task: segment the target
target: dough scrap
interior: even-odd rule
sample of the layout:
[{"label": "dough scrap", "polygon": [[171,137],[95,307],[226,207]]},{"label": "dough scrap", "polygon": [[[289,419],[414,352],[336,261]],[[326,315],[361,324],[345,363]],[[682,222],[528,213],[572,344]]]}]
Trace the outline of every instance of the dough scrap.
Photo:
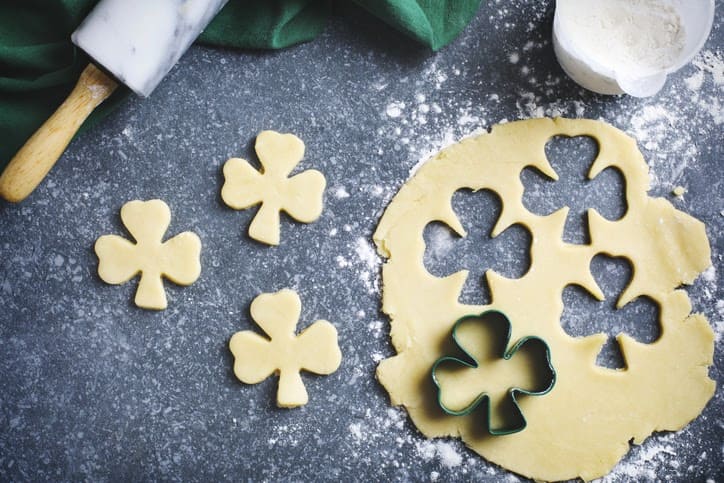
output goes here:
[{"label": "dough scrap", "polygon": [[262,167],[260,172],[253,168],[247,161],[240,158],[231,158],[225,164],[223,169],[225,180],[221,193],[224,203],[233,209],[242,210],[258,204],[262,204],[249,227],[249,237],[269,245],[278,245],[280,241],[280,212],[284,211],[296,220],[305,223],[311,223],[320,217],[323,207],[323,193],[327,182],[322,173],[316,170],[308,170],[291,177],[288,176],[304,156],[305,146],[299,138],[291,134],[282,134],[272,131],[262,131],[256,139],[255,149]]},{"label": "dough scrap", "polygon": [[268,339],[252,331],[243,331],[235,333],[230,340],[229,347],[235,359],[234,366],[234,373],[239,380],[247,384],[255,384],[263,381],[274,373],[279,373],[277,400],[278,407],[290,408],[305,405],[308,401],[308,395],[300,374],[301,370],[327,376],[337,370],[341,362],[341,353],[338,345],[336,328],[329,322],[324,320],[317,320],[296,336],[295,330],[301,311],[301,302],[297,293],[288,289],[284,289],[279,292],[259,295],[251,304],[251,315],[253,319],[269,337]]},{"label": "dough scrap", "polygon": [[184,232],[162,243],[162,239],[170,223],[171,214],[166,202],[157,199],[148,201],[130,201],[121,208],[121,220],[137,243],[134,243],[116,235],[103,235],[95,242],[95,251],[99,259],[98,274],[103,281],[110,284],[123,284],[140,272],[141,276],[135,296],[136,305],[145,309],[163,310],[168,306],[162,279],[164,277],[179,285],[190,285],[198,279],[201,269],[200,261],[201,241],[194,232]]},{"label": "dough scrap", "polygon": [[[630,440],[639,445],[654,431],[679,430],[698,415],[714,393],[715,383],[707,375],[713,358],[714,336],[705,316],[691,313],[689,297],[679,286],[690,283],[711,264],[708,238],[701,222],[675,209],[667,200],[647,197],[649,185],[648,167],[634,140],[606,123],[592,120],[536,119],[495,126],[490,133],[464,140],[436,154],[402,187],[384,213],[374,236],[379,253],[388,259],[383,267],[383,311],[391,317],[391,340],[398,354],[379,363],[376,375],[390,395],[392,404],[405,406],[415,425],[428,437],[457,436],[483,457],[512,471],[537,480],[595,479],[608,473],[628,450]],[[504,436],[492,436],[481,430],[478,415],[448,416],[438,407],[430,372],[433,363],[450,349],[446,342],[453,325],[460,317],[496,309],[508,315],[512,325],[511,340],[534,335],[546,341],[557,376],[555,387],[545,396],[521,399],[520,405],[528,424],[524,431]],[[461,188],[494,190],[504,203],[492,236],[519,222],[532,232],[531,267],[523,277],[512,281],[490,270],[486,274],[492,301],[488,306],[463,305],[457,300],[468,273],[464,270],[440,279],[425,271],[423,230],[430,221],[441,221],[462,235],[466,234],[451,206],[452,195]],[[608,167],[619,168],[626,181],[627,212],[620,220],[610,221],[589,209],[590,245],[575,245],[562,242],[567,208],[542,217],[529,212],[522,203],[523,188],[519,173],[530,165],[551,177],[557,176],[545,156],[545,143],[555,135],[595,137],[599,145],[599,154],[589,170],[589,180]],[[577,339],[566,334],[560,324],[563,288],[574,283],[604,298],[589,269],[591,259],[599,253],[628,258],[634,269],[632,280],[619,299],[619,307],[644,294],[660,305],[661,337],[651,344],[640,343],[622,333],[616,336],[627,365],[622,371],[596,366],[596,357],[607,337],[603,333]]]}]

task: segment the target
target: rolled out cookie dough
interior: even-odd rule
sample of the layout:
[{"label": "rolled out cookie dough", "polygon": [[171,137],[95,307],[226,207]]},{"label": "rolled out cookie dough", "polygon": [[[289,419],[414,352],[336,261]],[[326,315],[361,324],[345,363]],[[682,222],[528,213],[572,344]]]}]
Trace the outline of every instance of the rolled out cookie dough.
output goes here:
[{"label": "rolled out cookie dough", "polygon": [[[491,461],[517,473],[539,480],[593,479],[608,473],[629,449],[629,440],[641,444],[653,431],[678,430],[697,416],[714,393],[715,385],[707,374],[713,358],[714,335],[704,315],[692,314],[688,295],[676,287],[691,283],[710,263],[710,250],[703,223],[675,209],[667,200],[648,197],[648,168],[634,140],[606,123],[588,120],[536,119],[495,126],[491,133],[467,139],[442,151],[430,160],[401,189],[384,213],[374,237],[380,254],[389,259],[383,267],[383,311],[391,317],[391,339],[398,354],[381,362],[376,373],[395,405],[404,405],[416,426],[428,437],[459,436],[472,449]],[[453,324],[463,316],[493,309],[506,313],[512,324],[511,344],[525,336],[540,336],[549,346],[558,381],[552,391],[544,396],[521,398],[520,407],[528,423],[526,430],[506,436],[489,436],[476,413],[460,417],[445,415],[438,406],[429,370],[435,361],[449,351],[448,342]],[[489,270],[486,275],[493,300],[489,306],[463,305],[457,300],[468,273],[464,271],[440,279],[425,270],[423,228],[432,221],[442,221],[463,237],[466,233],[451,206],[451,198],[458,189],[493,189],[504,203],[493,237],[517,222],[532,232],[531,267],[521,279],[509,280]],[[588,174],[591,179],[608,167],[618,168],[626,179],[627,214],[612,222],[589,209],[590,245],[571,245],[562,241],[567,208],[542,217],[527,211],[522,202],[521,170],[530,165],[556,180],[557,176],[545,156],[545,142],[554,136],[592,136],[598,141],[600,151]],[[566,334],[559,323],[563,309],[562,292],[567,285],[578,284],[600,299],[604,296],[589,271],[590,261],[599,252],[629,259],[635,271],[631,282],[619,299],[619,307],[644,294],[660,304],[661,338],[650,344],[642,344],[621,333],[617,338],[627,365],[622,371],[596,366],[596,357],[607,337],[603,333],[577,339]]]}]

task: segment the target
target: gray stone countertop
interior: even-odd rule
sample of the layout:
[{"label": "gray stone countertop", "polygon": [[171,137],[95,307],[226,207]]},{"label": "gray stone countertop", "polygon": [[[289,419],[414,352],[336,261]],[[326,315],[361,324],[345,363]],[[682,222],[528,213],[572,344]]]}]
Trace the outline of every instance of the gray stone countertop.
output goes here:
[{"label": "gray stone countertop", "polygon": [[[724,247],[723,126],[724,21],[719,7],[712,35],[695,62],[671,77],[661,93],[649,99],[597,96],[574,85],[556,64],[551,45],[552,1],[485,2],[475,20],[453,44],[437,53],[431,53],[359,10],[332,19],[323,35],[311,43],[276,52],[245,52],[193,46],[149,99],[131,98],[95,128],[76,138],[44,184],[22,205],[0,204],[0,480],[316,480],[517,481],[518,477],[482,459],[457,440],[426,440],[399,408],[394,408],[373,374],[378,361],[392,354],[388,319],[380,311],[380,264],[370,238],[385,207],[419,162],[459,138],[503,121],[545,116],[602,118],[636,137],[652,170],[652,192],[706,223],[715,265],[688,288],[694,311],[706,314],[720,339],[724,307],[720,277]],[[344,362],[330,377],[303,376],[311,401],[303,408],[283,411],[275,407],[276,378],[248,387],[234,379],[228,341],[233,332],[255,328],[247,311],[254,296],[286,287],[299,291],[303,306],[300,326],[325,318],[337,326]],[[282,245],[271,249],[249,239],[245,233],[255,210],[233,211],[221,203],[222,164],[234,155],[257,163],[252,147],[257,132],[266,129],[295,133],[308,147],[299,169],[318,168],[328,179],[324,211],[317,223],[301,224],[282,217]],[[173,211],[169,235],[192,229],[203,239],[202,278],[188,288],[165,283],[170,307],[163,312],[143,311],[132,304],[136,282],[114,287],[99,281],[93,244],[101,234],[125,234],[118,212],[127,200],[162,198]],[[605,481],[721,481],[723,393],[719,389],[700,417],[678,433],[657,433],[630,451]],[[573,243],[586,242],[585,208],[595,206],[608,216],[621,216],[621,179],[614,174],[589,187],[581,177],[592,154],[590,144],[559,141],[549,152],[572,181],[557,188],[534,173],[524,173],[530,210],[545,214],[567,203],[572,209],[565,237]],[[479,278],[488,267],[514,277],[525,272],[527,235],[515,231],[477,251],[439,226],[431,226],[425,235],[430,247],[425,263],[435,276],[476,266],[461,298],[480,302],[489,297]],[[626,330],[646,341],[657,338],[656,308],[642,304],[630,318],[640,330],[625,326],[610,305],[592,304],[582,293],[565,293],[564,325],[575,335]],[[454,201],[462,219],[486,238],[496,200],[463,192]],[[613,297],[629,277],[626,266],[603,260],[593,273]],[[721,386],[724,364],[719,343],[710,375]],[[600,363],[617,365],[615,345],[610,344]],[[671,196],[675,185],[689,190],[682,198]]]}]

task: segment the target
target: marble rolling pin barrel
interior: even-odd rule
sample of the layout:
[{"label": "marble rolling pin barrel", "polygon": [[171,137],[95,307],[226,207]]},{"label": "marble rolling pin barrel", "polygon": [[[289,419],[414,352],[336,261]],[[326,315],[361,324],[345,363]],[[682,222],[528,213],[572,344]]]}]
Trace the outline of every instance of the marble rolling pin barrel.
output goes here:
[{"label": "marble rolling pin barrel", "polygon": [[143,98],[148,96],[228,0],[102,0],[72,35],[73,42],[87,53],[94,60],[82,72],[75,87],[57,110],[35,133],[15,155],[0,178],[0,196],[11,202],[19,202],[26,198],[44,178],[61,155],[83,122],[97,106],[110,96],[120,81]]}]

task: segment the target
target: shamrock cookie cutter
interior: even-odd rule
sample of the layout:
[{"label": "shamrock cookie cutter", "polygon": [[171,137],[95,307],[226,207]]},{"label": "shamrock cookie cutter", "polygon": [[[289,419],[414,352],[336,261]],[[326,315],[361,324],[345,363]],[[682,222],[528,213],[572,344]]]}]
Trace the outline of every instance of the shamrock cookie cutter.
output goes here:
[{"label": "shamrock cookie cutter", "polygon": [[[508,349],[512,332],[509,318],[502,312],[495,310],[489,310],[477,315],[468,315],[457,320],[452,329],[452,337],[455,344],[465,355],[469,360],[462,359],[454,356],[444,356],[438,359],[433,365],[431,371],[432,380],[437,388],[437,402],[441,409],[447,414],[454,416],[465,416],[471,413],[480,406],[483,402],[487,402],[486,420],[488,432],[493,436],[501,436],[519,432],[526,428],[527,423],[517,400],[518,395],[535,396],[541,396],[550,392],[554,387],[556,380],[556,373],[551,361],[550,348],[544,340],[536,336],[528,336],[518,340],[512,348]],[[543,390],[531,390],[515,386],[510,387],[507,391],[507,397],[515,411],[516,425],[505,425],[496,429],[492,425],[492,411],[490,397],[487,391],[481,392],[470,404],[459,410],[452,409],[443,402],[443,389],[438,373],[438,369],[441,364],[450,363],[470,369],[478,369],[482,366],[479,361],[465,346],[458,338],[458,329],[465,323],[472,320],[483,321],[492,314],[502,317],[505,321],[507,330],[501,358],[506,361],[510,360],[525,345],[533,341],[541,342],[545,350],[545,357],[547,368],[550,372],[549,382]]]}]

